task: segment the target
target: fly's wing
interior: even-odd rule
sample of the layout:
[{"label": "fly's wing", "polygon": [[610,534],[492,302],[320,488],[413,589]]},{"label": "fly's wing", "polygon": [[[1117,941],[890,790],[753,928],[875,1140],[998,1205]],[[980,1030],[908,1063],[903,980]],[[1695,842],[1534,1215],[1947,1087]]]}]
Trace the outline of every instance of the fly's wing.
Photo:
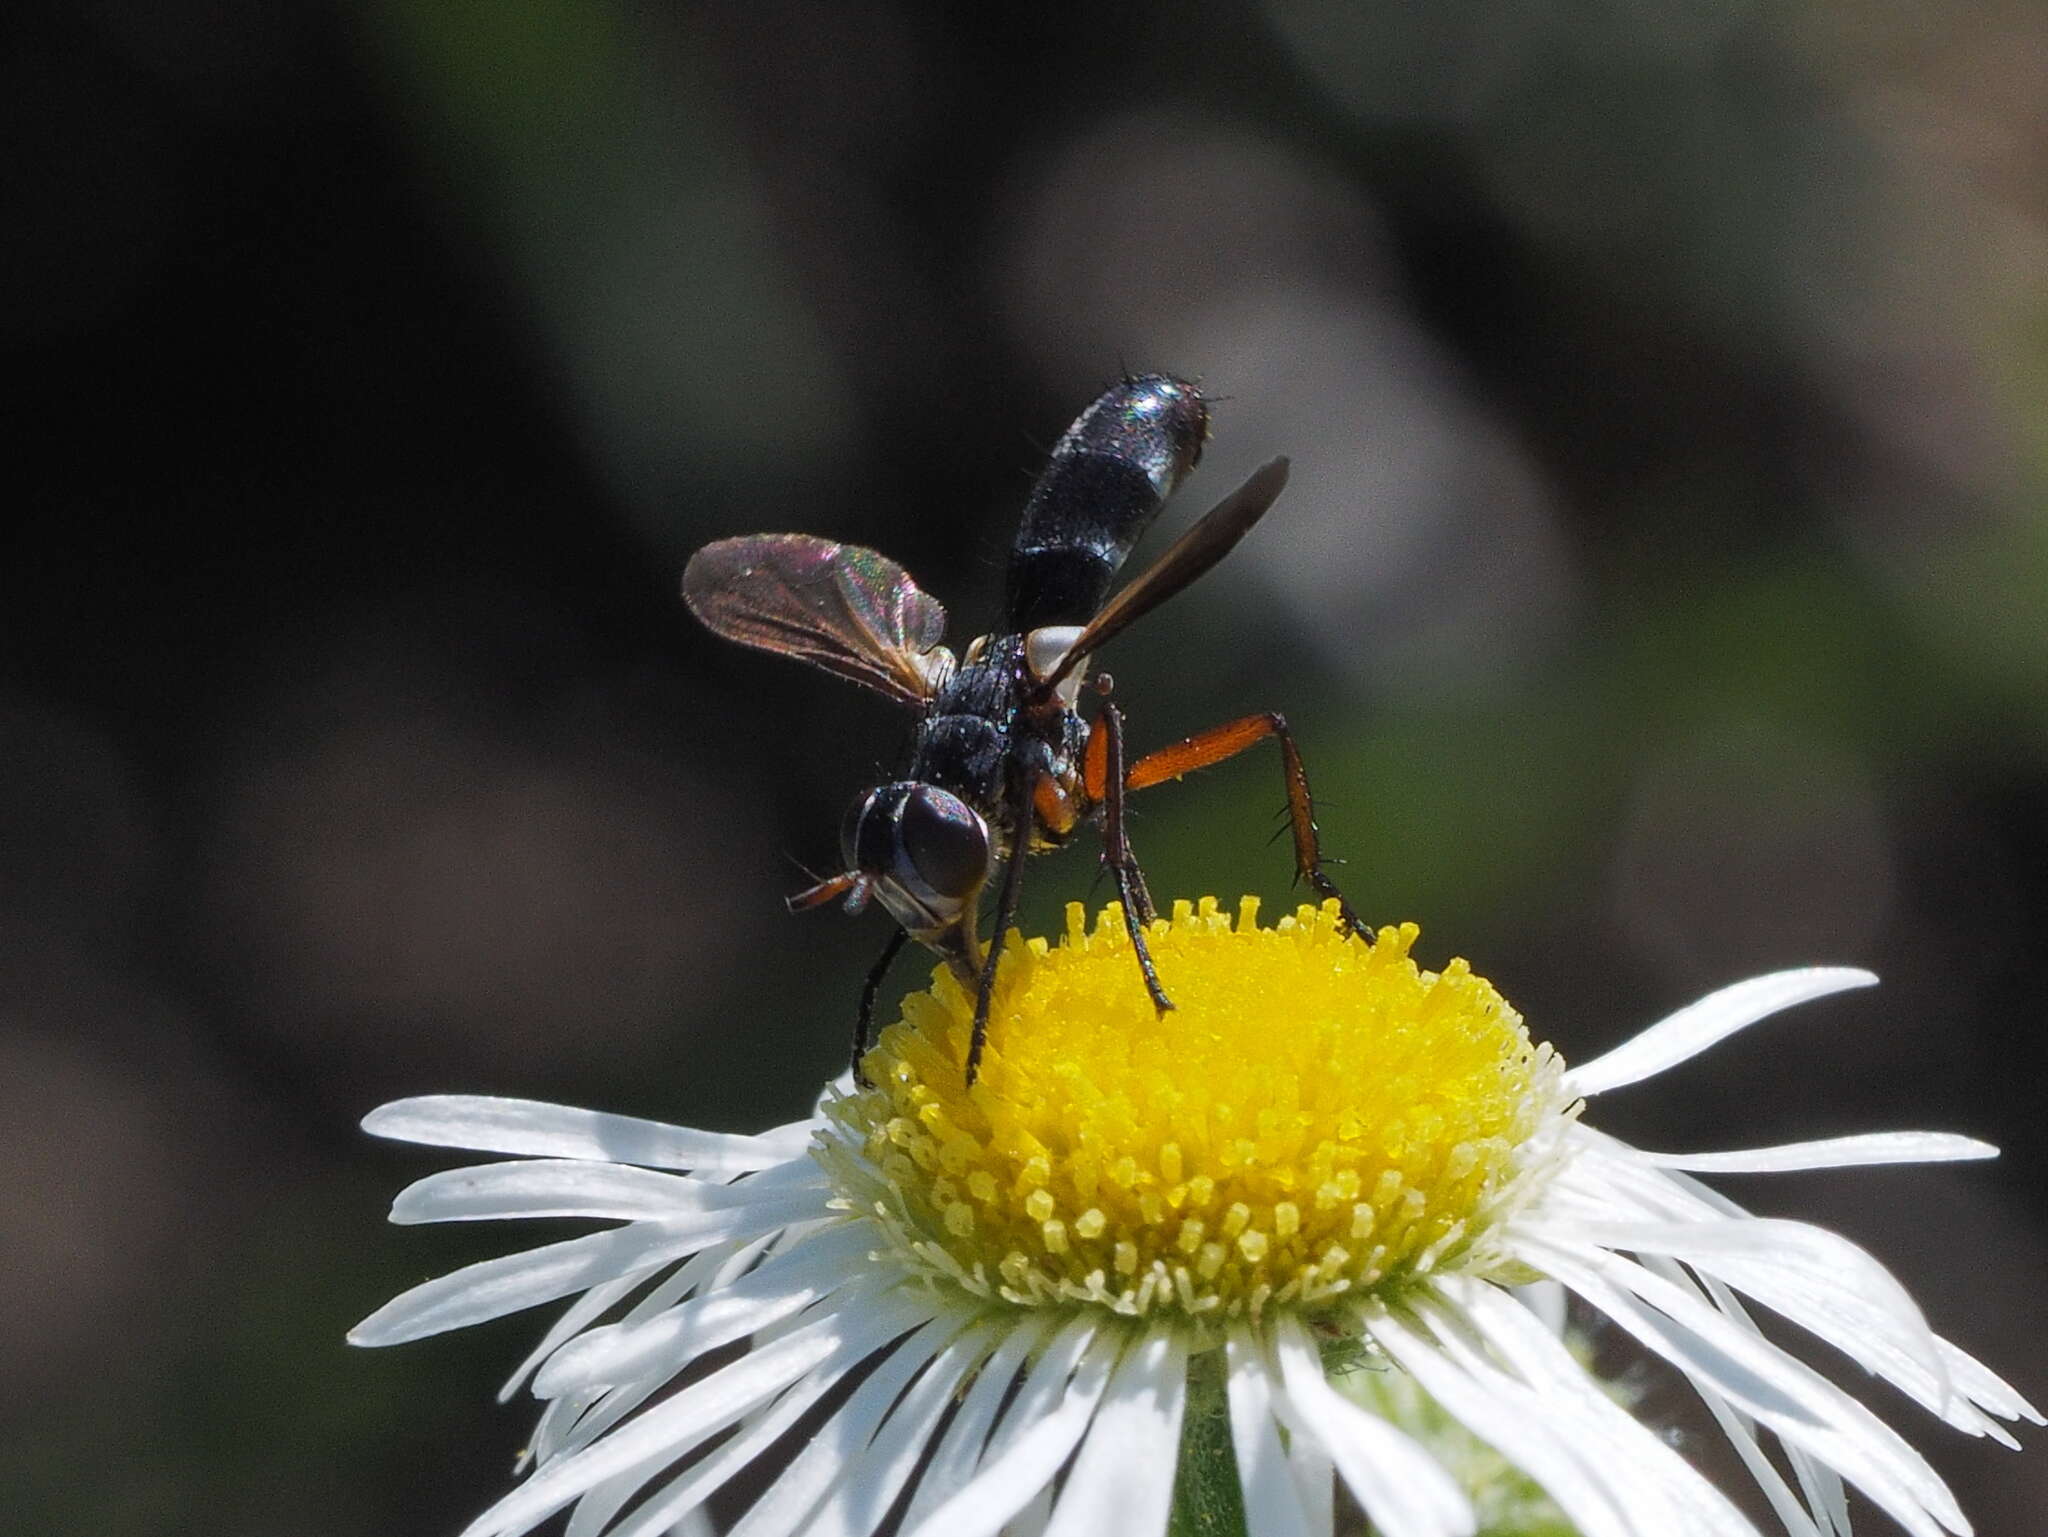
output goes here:
[{"label": "fly's wing", "polygon": [[1055,669],[1038,684],[1041,691],[1050,692],[1084,657],[1190,584],[1218,563],[1270,508],[1287,483],[1290,462],[1284,457],[1267,462],[1236,490],[1194,524],[1135,579],[1118,591],[1084,628]]},{"label": "fly's wing", "polygon": [[947,617],[942,605],[919,589],[902,567],[871,550],[801,534],[763,534],[720,540],[694,554],[684,572],[682,594],[692,613],[716,635],[753,648],[794,657],[872,689],[900,703],[921,707],[952,670],[953,657],[941,644]]}]

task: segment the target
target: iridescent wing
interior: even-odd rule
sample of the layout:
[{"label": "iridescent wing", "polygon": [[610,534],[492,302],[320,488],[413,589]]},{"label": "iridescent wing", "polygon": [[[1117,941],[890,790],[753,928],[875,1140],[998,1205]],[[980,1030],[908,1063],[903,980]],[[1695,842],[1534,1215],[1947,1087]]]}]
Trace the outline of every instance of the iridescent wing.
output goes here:
[{"label": "iridescent wing", "polygon": [[695,616],[714,633],[743,645],[796,658],[870,688],[906,705],[922,706],[953,671],[953,656],[941,643],[947,619],[942,605],[919,589],[902,567],[871,550],[801,534],[763,534],[720,540],[704,547],[692,557],[683,576],[683,598]]}]

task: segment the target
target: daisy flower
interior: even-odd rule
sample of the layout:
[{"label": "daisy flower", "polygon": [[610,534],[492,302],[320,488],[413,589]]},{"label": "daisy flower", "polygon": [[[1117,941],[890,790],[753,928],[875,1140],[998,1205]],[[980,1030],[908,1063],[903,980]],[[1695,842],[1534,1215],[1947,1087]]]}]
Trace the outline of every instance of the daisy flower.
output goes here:
[{"label": "daisy flower", "polygon": [[[1997,1419],[2041,1418],[2010,1386],[1930,1328],[1900,1285],[1864,1250],[1816,1226],[1750,1216],[1694,1176],[1986,1157],[1993,1149],[1960,1136],[1898,1132],[1736,1152],[1646,1153],[1582,1123],[1587,1100],[1664,1071],[1788,1006],[1875,980],[1860,970],[1813,968],[1760,977],[1712,994],[1593,1061],[1569,1068],[1465,962],[1419,969],[1412,924],[1359,941],[1329,911],[1305,907],[1267,928],[1248,897],[1235,915],[1181,902],[1150,939],[1176,1009],[1154,1013],[1114,920],[1008,950],[978,1084],[963,1082],[972,999],[942,970],[864,1060],[871,1087],[831,1086],[812,1117],[756,1136],[725,1135],[522,1101],[454,1096],[400,1100],[366,1118],[375,1135],[515,1156],[423,1178],[395,1202],[397,1223],[530,1217],[596,1219],[608,1228],[461,1270],[408,1291],[357,1326],[354,1343],[388,1345],[574,1298],[514,1376],[545,1403],[518,1482],[465,1535],[514,1537],[571,1508],[570,1537],[710,1531],[705,1502],[761,1460],[733,1534],[1157,1535],[1167,1528],[1179,1475],[1223,1479],[1243,1532],[1328,1537],[1340,1482],[1382,1537],[1446,1537],[1475,1531],[1474,1494],[1423,1422],[1442,1421],[1543,1491],[1581,1537],[1751,1534],[1750,1519],[1584,1367],[1530,1297],[1564,1288],[1690,1383],[1729,1438],[1787,1533],[1847,1533],[1846,1484],[1918,1537],[1970,1531],[1949,1490],[1917,1452],[1855,1398],[1760,1329],[1751,1309],[1770,1311],[1886,1381],[1956,1430],[2013,1443]],[[1346,1372],[1382,1390],[1343,1391]]]}]

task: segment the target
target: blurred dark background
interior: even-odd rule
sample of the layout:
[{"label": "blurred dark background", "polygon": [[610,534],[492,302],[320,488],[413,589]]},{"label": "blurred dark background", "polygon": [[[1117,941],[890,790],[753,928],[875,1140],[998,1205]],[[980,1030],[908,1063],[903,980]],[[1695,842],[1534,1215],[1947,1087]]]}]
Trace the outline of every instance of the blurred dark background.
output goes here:
[{"label": "blurred dark background", "polygon": [[[1351,896],[1374,919],[1417,919],[1428,958],[1469,955],[1568,1056],[1586,1056],[1713,986],[1787,963],[1862,963],[1886,985],[1798,1013],[1597,1110],[1600,1123],[1650,1145],[1727,1147],[1898,1125],[1952,1128],[2002,1143],[1996,1165],[1732,1184],[1745,1200],[1839,1225],[1893,1262],[1941,1327],[2040,1397],[2048,1387],[2041,1007],[2048,900],[2048,12],[2022,2],[1355,6],[1334,0],[1006,8],[881,5],[78,0],[10,7],[0,42],[0,344],[13,390],[0,602],[0,1146],[5,1158],[0,1495],[20,1533],[446,1534],[504,1485],[529,1412],[488,1402],[539,1319],[372,1356],[342,1346],[344,1328],[397,1289],[527,1235],[385,1228],[389,1193],[439,1160],[369,1142],[356,1117],[398,1093],[494,1090],[740,1129],[799,1113],[840,1060],[854,996],[884,921],[783,917],[779,898],[832,859],[840,810],[898,750],[905,722],[857,690],[701,634],[675,596],[686,553],[711,536],[788,527],[878,545],[952,605],[964,637],[991,615],[1010,526],[1045,448],[1123,366],[1186,373],[1223,398],[1210,452],[1171,528],[1279,451],[1297,465],[1285,503],[1231,562],[1108,656],[1140,748],[1251,708],[1283,708],[1299,730]],[[1277,769],[1256,756],[1143,800],[1135,835],[1157,893],[1287,896]],[[2033,1529],[2048,1464],[1964,1441],[1881,1396],[1989,1534]],[[1032,866],[1030,927],[1091,888],[1086,852]]]}]

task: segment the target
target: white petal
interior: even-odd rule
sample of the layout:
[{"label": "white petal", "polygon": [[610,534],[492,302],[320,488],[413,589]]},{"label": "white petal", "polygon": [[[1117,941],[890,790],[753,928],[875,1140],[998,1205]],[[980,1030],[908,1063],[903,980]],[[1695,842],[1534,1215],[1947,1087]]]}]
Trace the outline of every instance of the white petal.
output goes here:
[{"label": "white petal", "polygon": [[[1619,1454],[1631,1472],[1655,1479],[1659,1498],[1668,1508],[1667,1525],[1673,1531],[1724,1537],[1756,1537],[1755,1529],[1716,1487],[1653,1432],[1618,1405],[1543,1323],[1513,1298],[1487,1283],[1468,1278],[1446,1277],[1439,1280],[1443,1300],[1417,1299],[1416,1313],[1477,1379],[1503,1369],[1528,1386],[1564,1421],[1579,1423],[1588,1444],[1605,1443]],[[1460,1332],[1461,1323],[1475,1330],[1499,1362],[1469,1356]]]},{"label": "white petal", "polygon": [[1568,1069],[1563,1080],[1567,1093],[1590,1096],[1656,1075],[1704,1051],[1739,1030],[1794,1005],[1851,988],[1873,985],[1878,979],[1867,971],[1851,968],[1813,967],[1787,971],[1750,979],[1722,989],[1655,1024],[1608,1053]]},{"label": "white petal", "polygon": [[989,1455],[968,1485],[938,1507],[903,1537],[992,1537],[1048,1485],[1087,1430],[1124,1343],[1121,1330],[1099,1332],[1094,1320],[1081,1316],[1065,1327],[1034,1365],[990,1447]]},{"label": "white petal", "polygon": [[1576,1235],[1610,1249],[1669,1256],[1712,1276],[1799,1324],[1935,1413],[1942,1414],[1954,1393],[1931,1331],[1906,1289],[1871,1255],[1845,1238],[1809,1224],[1777,1219],[1748,1218],[1685,1223],[1584,1224]]},{"label": "white petal", "polygon": [[[652,1372],[630,1385],[552,1400],[530,1445],[539,1462],[577,1449],[595,1439],[665,1385],[677,1372]],[[689,1295],[711,1285],[737,1257],[756,1258],[769,1240],[722,1244],[697,1254],[654,1283],[619,1321],[627,1327],[655,1316]],[[572,1412],[556,1415],[557,1408]]]},{"label": "white petal", "polygon": [[[1580,1125],[1572,1133],[1580,1145],[1542,1200],[1546,1208],[1515,1224],[1513,1232],[1560,1236],[1596,1231],[1602,1219],[1618,1215],[1656,1222],[1712,1225],[1731,1219],[1741,1224],[1755,1220],[1741,1206],[1691,1175],[1654,1168],[1623,1143]],[[1951,1425],[1970,1434],[1985,1434],[2011,1447],[2017,1444],[2004,1429],[1978,1412],[1977,1406],[2012,1417],[2012,1406],[2025,1404],[1994,1376],[1983,1372],[1991,1397],[1979,1396],[1950,1355],[1954,1348],[1936,1335],[1931,1339],[1944,1374],[1955,1391],[1930,1407]],[[1815,1462],[1814,1454],[1793,1442],[1784,1449],[1823,1531],[1848,1531],[1847,1516],[1833,1517],[1842,1505],[1839,1476]],[[1752,1333],[1757,1332],[1738,1299],[1724,1283],[1703,1269],[1700,1280],[1659,1254],[1645,1254],[1645,1267],[1696,1294],[1703,1283],[1717,1308]],[[1766,1469],[1756,1475],[1775,1501],[1777,1474]],[[1748,1461],[1755,1455],[1733,1431],[1729,1433]],[[1703,1396],[1720,1419],[1723,1407],[1703,1388]]]},{"label": "white petal", "polygon": [[792,1123],[755,1137],[701,1131],[635,1118],[517,1099],[464,1095],[410,1097],[387,1104],[363,1118],[363,1129],[377,1136],[416,1143],[523,1155],[586,1159],[715,1173],[737,1173],[767,1168],[799,1156],[808,1148],[812,1122]]},{"label": "white petal", "polygon": [[[1780,1440],[1780,1448],[1793,1471],[1804,1501],[1804,1510],[1827,1537],[1848,1537],[1850,1526],[1843,1483],[1839,1476],[1804,1447]],[[1688,1296],[1705,1296],[1739,1328],[1761,1334],[1741,1300],[1724,1283],[1710,1276],[1697,1275],[1666,1256],[1644,1256],[1644,1267],[1683,1289]],[[1701,1392],[1702,1401],[1724,1428],[1735,1421],[1742,1433],[1728,1432],[1747,1465],[1757,1444],[1749,1423],[1713,1393]],[[1758,1480],[1775,1504],[1783,1482],[1768,1462]],[[1692,1184],[1688,1176],[1675,1176]],[[1760,1448],[1753,1453],[1761,1461]]]},{"label": "white petal", "polygon": [[[595,1388],[549,1401],[530,1443],[535,1461],[543,1463],[581,1451],[666,1388],[695,1363],[679,1362],[652,1370],[636,1380],[613,1388]],[[878,1298],[883,1302],[879,1312],[892,1315],[895,1298],[883,1295],[893,1283],[874,1281],[866,1286],[850,1286],[825,1306],[847,1303],[847,1325],[841,1342],[863,1336],[860,1309]],[[766,1328],[749,1343],[749,1349],[760,1349],[816,1321],[823,1315],[817,1308]],[[654,1291],[668,1291],[674,1277],[665,1278]],[[891,1336],[883,1334],[868,1347],[875,1350]]]},{"label": "white petal", "polygon": [[1643,1537],[1644,1530],[1632,1521],[1627,1498],[1617,1500],[1609,1474],[1627,1475],[1625,1467],[1601,1468],[1599,1458],[1608,1449],[1562,1435],[1543,1405],[1524,1392],[1503,1389],[1498,1381],[1478,1382],[1448,1356],[1438,1342],[1413,1325],[1388,1313],[1367,1318],[1368,1332],[1446,1412],[1540,1485],[1584,1537]]},{"label": "white petal", "polygon": [[575,1300],[560,1316],[502,1386],[497,1396],[498,1402],[508,1403],[531,1372],[563,1343],[579,1333],[634,1289],[643,1278],[639,1276],[625,1276],[590,1288]]},{"label": "white petal", "polygon": [[1127,1351],[1110,1380],[1101,1405],[1060,1492],[1046,1537],[1086,1537],[1092,1533],[1115,1532],[1121,1537],[1155,1537],[1164,1531],[1171,1508],[1186,1391],[1187,1349],[1174,1330],[1153,1329]]},{"label": "white petal", "polygon": [[1001,1322],[989,1321],[970,1329],[950,1342],[890,1411],[886,1422],[866,1448],[842,1460],[831,1496],[802,1529],[805,1537],[867,1537],[881,1524],[919,1464],[930,1454],[937,1427],[1000,1332]]},{"label": "white petal", "polygon": [[[1689,1270],[1672,1258],[1651,1254],[1639,1256],[1645,1268],[1696,1295],[1703,1289],[1712,1304],[1738,1325],[1761,1334],[1742,1301],[1727,1282],[1704,1267]],[[2017,1444],[1994,1421],[1985,1416],[1968,1396],[1959,1390],[1947,1368],[1944,1341],[1930,1334],[1929,1339],[1945,1390],[1939,1402],[1922,1405],[1941,1417],[1944,1422],[1971,1435],[1988,1435],[2011,1447]],[[1795,1470],[1800,1472],[1802,1487],[1811,1483],[1805,1470],[1797,1468],[1795,1454]]]},{"label": "white petal", "polygon": [[[763,1194],[752,1179],[726,1185],[622,1164],[575,1160],[533,1159],[449,1169],[423,1178],[401,1192],[393,1204],[389,1220],[399,1224],[560,1217],[633,1221],[744,1206]],[[821,1175],[816,1183],[818,1215],[824,1215],[825,1184]]]},{"label": "white petal", "polygon": [[1541,1280],[1512,1288],[1515,1298],[1554,1336],[1562,1338],[1568,1325],[1569,1294],[1560,1284],[1548,1280]]},{"label": "white petal", "polygon": [[1783,1448],[1794,1469],[1810,1510],[1817,1513],[1830,1537],[1851,1537],[1851,1524],[1843,1481],[1834,1469],[1821,1463],[1802,1448],[1788,1446]]},{"label": "white petal", "polygon": [[[724,1291],[685,1302],[656,1324],[638,1330],[622,1325],[593,1330],[564,1347],[537,1373],[531,1390],[535,1397],[546,1400],[600,1395],[616,1388],[669,1379],[713,1349],[759,1334],[807,1309],[816,1295],[778,1287],[764,1294]],[[659,1348],[666,1341],[676,1344],[672,1353]]]},{"label": "white petal", "polygon": [[[980,1466],[987,1467],[1006,1454],[1011,1444],[1061,1401],[1071,1377],[1097,1341],[1100,1326],[1099,1315],[1082,1309],[1061,1323],[1043,1349],[1032,1356],[1017,1389],[1003,1409],[984,1448]],[[1049,1319],[1048,1327],[1058,1319]]]},{"label": "white petal", "polygon": [[897,1332],[895,1318],[878,1315],[863,1321],[856,1318],[838,1349],[775,1400],[771,1406],[649,1498],[609,1537],[654,1537],[667,1532],[678,1514],[701,1504],[778,1441],[854,1370],[883,1349]]},{"label": "white petal", "polygon": [[1232,1441],[1244,1503],[1246,1531],[1264,1537],[1313,1537],[1309,1519],[1289,1470],[1287,1451],[1280,1439],[1273,1409],[1273,1389],[1260,1348],[1243,1324],[1233,1329],[1226,1341],[1226,1382]]},{"label": "white petal", "polygon": [[2006,1382],[1969,1354],[1945,1339],[1937,1337],[1937,1347],[1952,1381],[1972,1402],[2005,1419],[2023,1419],[2037,1425],[2047,1423],[2040,1411]]},{"label": "white petal", "polygon": [[1580,1123],[1568,1129],[1569,1152],[1538,1200],[1535,1220],[1546,1220],[1550,1211],[1576,1208],[1580,1216],[1591,1221],[1633,1216],[1649,1220],[1706,1220],[1721,1216],[1749,1216],[1746,1210],[1694,1176],[1653,1166],[1637,1156],[1633,1148]]},{"label": "white petal", "polygon": [[[824,1530],[831,1508],[818,1508],[838,1486],[857,1458],[884,1429],[899,1396],[961,1330],[962,1319],[958,1315],[932,1319],[899,1346],[863,1380],[848,1400],[811,1436],[803,1448],[752,1503],[727,1537],[786,1537],[798,1531]],[[959,1380],[952,1375],[948,1388]]]},{"label": "white petal", "polygon": [[1978,1160],[1998,1157],[1996,1146],[1966,1136],[1929,1132],[1893,1132],[1844,1136],[1755,1149],[1702,1153],[1661,1153],[1632,1149],[1634,1155],[1650,1165],[1702,1173],[1757,1173],[1860,1166]]},{"label": "white petal", "polygon": [[669,1465],[672,1459],[665,1452],[591,1490],[577,1501],[561,1537],[596,1537],[608,1530],[617,1514],[637,1497],[648,1483]]},{"label": "white petal", "polygon": [[463,1537],[505,1537],[527,1531],[588,1490],[666,1450],[679,1457],[831,1358],[850,1330],[892,1311],[909,1327],[920,1321],[925,1311],[898,1293],[855,1316],[834,1314],[772,1342],[753,1349],[583,1449],[549,1463],[466,1528]]},{"label": "white petal", "polygon": [[695,1230],[675,1230],[664,1224],[643,1223],[593,1234],[475,1264],[409,1289],[357,1325],[347,1337],[358,1346],[381,1346],[399,1343],[478,1323],[551,1301],[624,1276],[644,1273],[703,1246],[707,1238]]},{"label": "white petal", "polygon": [[515,1465],[517,1471],[524,1472],[531,1466],[544,1465],[569,1449],[565,1444],[576,1428],[579,1417],[592,1407],[602,1395],[593,1393],[571,1398],[561,1398],[548,1402]]},{"label": "white petal", "polygon": [[1033,1309],[1012,1323],[993,1355],[982,1365],[920,1481],[904,1518],[905,1529],[915,1527],[931,1510],[962,1488],[981,1457],[996,1416],[1025,1359],[1045,1337],[1055,1320],[1049,1310]]},{"label": "white petal", "polygon": [[628,1381],[664,1365],[670,1374],[703,1353],[746,1336],[799,1311],[867,1273],[860,1263],[876,1240],[865,1223],[847,1222],[765,1263],[738,1281],[680,1304],[653,1318],[593,1329],[564,1346],[544,1366],[533,1384],[536,1397],[551,1398]]},{"label": "white petal", "polygon": [[1004,1537],[1043,1537],[1051,1519],[1053,1507],[1054,1487],[1049,1483],[1040,1488],[1002,1530]]},{"label": "white petal", "polygon": [[1969,1529],[1946,1486],[1914,1450],[1852,1397],[1756,1333],[1738,1326],[1678,1286],[1610,1253],[1543,1245],[1530,1247],[1531,1258],[1684,1373],[1704,1392],[1718,1393],[1734,1406],[1831,1466],[1918,1537],[1936,1537],[1943,1528],[1961,1534]]},{"label": "white petal", "polygon": [[[1334,1537],[1335,1517],[1337,1477],[1332,1459],[1322,1445],[1311,1435],[1295,1435],[1289,1447],[1289,1470],[1302,1502],[1312,1537]],[[1276,1406],[1276,1415],[1284,1403],[1284,1398]]]},{"label": "white petal", "polygon": [[[660,1314],[684,1298],[715,1283],[722,1266],[739,1260],[742,1271],[755,1260],[770,1241],[769,1237],[713,1245],[697,1253],[646,1290],[618,1322],[628,1327]],[[551,1330],[546,1348],[537,1350],[521,1374],[530,1373],[570,1336]],[[520,1381],[517,1376],[501,1396],[501,1402]]]},{"label": "white petal", "polygon": [[1810,1516],[1808,1504],[1803,1506],[1763,1450],[1748,1421],[1717,1396],[1709,1394],[1700,1398],[1758,1485],[1789,1537],[1835,1537]]},{"label": "white petal", "polygon": [[1475,1517],[1464,1495],[1446,1471],[1406,1434],[1337,1393],[1327,1382],[1318,1349],[1302,1323],[1284,1314],[1272,1326],[1271,1343],[1284,1394],[1282,1401],[1291,1429],[1319,1440],[1370,1520],[1388,1537],[1461,1537],[1475,1530]]}]

